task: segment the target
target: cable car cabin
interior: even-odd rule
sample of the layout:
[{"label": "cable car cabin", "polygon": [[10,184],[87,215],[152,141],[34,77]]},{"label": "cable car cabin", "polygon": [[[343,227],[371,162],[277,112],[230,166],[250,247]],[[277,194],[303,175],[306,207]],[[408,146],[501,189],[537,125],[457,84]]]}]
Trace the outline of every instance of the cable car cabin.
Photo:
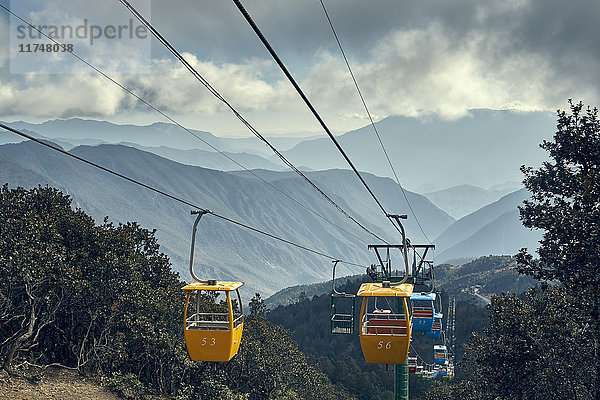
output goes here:
[{"label": "cable car cabin", "polygon": [[446,364],[437,366],[435,370],[434,377],[435,378],[447,377],[448,375],[448,364],[446,360]]},{"label": "cable car cabin", "polygon": [[434,316],[434,320],[433,325],[431,330],[426,332],[426,336],[429,338],[435,339],[439,339],[441,336],[442,326],[442,322],[443,314],[441,313],[435,313]]},{"label": "cable car cabin", "polygon": [[454,366],[451,364],[449,364],[447,369],[448,371],[447,373],[449,378],[452,379],[454,378]]},{"label": "cable car cabin", "polygon": [[435,345],[434,348],[434,363],[440,365],[445,365],[447,362],[447,349],[445,345]]},{"label": "cable car cabin", "polygon": [[[228,361],[238,352],[242,335],[244,318],[241,299],[238,290],[243,284],[242,282],[208,281],[208,283],[195,282],[181,288],[188,292],[184,315],[184,335],[188,352],[192,361],[218,361],[223,362]],[[231,297],[233,292],[235,292],[235,298]]]},{"label": "cable car cabin", "polygon": [[416,373],[417,371],[417,357],[408,357],[407,362],[408,360],[408,369],[409,373]]},{"label": "cable car cabin", "polygon": [[360,315],[360,322],[361,326],[359,334],[362,351],[367,363],[394,364],[402,364],[406,362],[410,343],[411,329],[411,324],[408,300],[412,293],[413,285],[409,284],[392,285],[388,282],[381,283],[363,283],[356,296],[363,297]]},{"label": "cable car cabin", "polygon": [[411,296],[412,312],[412,327],[413,331],[424,331],[426,332],[431,331],[434,323],[434,315],[435,313],[434,304],[436,297],[436,293],[416,293]]}]

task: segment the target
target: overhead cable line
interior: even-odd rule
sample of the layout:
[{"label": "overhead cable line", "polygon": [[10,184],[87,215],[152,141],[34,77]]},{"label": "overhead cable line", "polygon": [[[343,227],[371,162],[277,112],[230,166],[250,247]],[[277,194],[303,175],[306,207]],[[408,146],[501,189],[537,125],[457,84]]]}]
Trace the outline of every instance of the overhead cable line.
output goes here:
[{"label": "overhead cable line", "polygon": [[[260,234],[320,256],[334,260],[338,260],[338,258],[296,243],[238,221],[232,219],[216,213],[195,204],[189,201],[176,196],[118,172],[82,157],[69,152],[51,143],[39,139],[11,127],[0,122],[0,127],[8,131],[35,142],[46,147],[78,160],[91,166],[118,177],[178,202],[199,210],[223,220]],[[363,265],[342,260],[342,263],[359,267],[364,267]]]},{"label": "overhead cable line", "polygon": [[207,90],[228,107],[233,113],[251,132],[271,149],[282,161],[286,165],[300,176],[339,211],[365,231],[376,238],[386,243],[389,243],[370,230],[347,212],[332,199],[293,164],[280,152],[256,129],[207,81],[180,53],[159,31],[149,22],[126,0],[119,0],[154,36],[163,45],[174,55]]},{"label": "overhead cable line", "polygon": [[[316,211],[310,208],[290,195],[278,188],[272,183],[263,178],[255,172],[249,169],[189,129],[182,125],[177,121],[116,80],[95,66],[84,59],[74,52],[70,52],[74,57],[111,82],[162,116],[188,133],[229,160],[243,169],[252,175],[299,205],[308,211],[347,234],[366,244],[367,242],[335,223],[329,220]],[[4,6],[0,4],[1,7],[12,15],[56,44],[62,44],[50,37],[47,34]]]},{"label": "overhead cable line", "polygon": [[419,359],[421,359],[421,360],[425,366],[430,367],[434,367],[435,365],[435,363],[432,364],[427,362],[424,358],[420,356],[420,354],[416,351],[415,346],[414,347],[411,343],[411,347],[412,349]]},{"label": "overhead cable line", "polygon": [[249,24],[255,32],[265,47],[298,93],[337,148],[353,171],[379,207],[389,220],[397,231],[401,233],[399,227],[395,224],[391,214],[387,212],[352,162],[337,140],[295,80],[261,31],[239,0],[233,0],[233,1]]},{"label": "overhead cable line", "polygon": [[405,191],[399,180],[398,176],[392,163],[370,112],[348,60],[330,17],[323,0],[320,0],[324,12],[344,60],[361,100],[365,110],[383,151],[397,183],[400,188],[404,198],[414,218],[422,233],[429,243],[432,244],[431,240],[429,239],[419,221],[409,201]]}]

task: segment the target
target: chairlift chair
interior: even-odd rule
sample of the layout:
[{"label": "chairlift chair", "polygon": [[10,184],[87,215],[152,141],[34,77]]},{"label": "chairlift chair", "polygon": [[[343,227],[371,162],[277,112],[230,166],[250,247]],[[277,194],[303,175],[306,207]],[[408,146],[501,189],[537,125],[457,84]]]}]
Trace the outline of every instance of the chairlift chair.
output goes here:
[{"label": "chairlift chair", "polygon": [[447,357],[448,359],[447,351],[447,347],[444,345],[435,345],[434,348],[434,363],[438,365],[443,365],[447,363]]},{"label": "chairlift chair", "polygon": [[409,373],[416,373],[417,371],[417,357],[408,357],[407,361],[408,363],[408,369]]},{"label": "chairlift chair", "polygon": [[352,293],[338,292],[335,287],[335,269],[340,260],[335,260],[333,267],[332,292],[331,297],[331,313],[330,317],[331,333],[336,334],[354,334],[354,328],[355,300],[356,296]]},{"label": "chairlift chair", "polygon": [[444,365],[440,365],[436,366],[436,372],[434,376],[434,378],[448,377],[448,362],[446,361]]}]

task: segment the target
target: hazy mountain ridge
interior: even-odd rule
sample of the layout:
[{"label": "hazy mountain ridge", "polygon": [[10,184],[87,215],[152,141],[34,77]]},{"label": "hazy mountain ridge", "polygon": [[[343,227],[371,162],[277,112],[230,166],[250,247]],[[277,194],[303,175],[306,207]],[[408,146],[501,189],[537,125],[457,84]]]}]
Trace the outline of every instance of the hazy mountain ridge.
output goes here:
[{"label": "hazy mountain ridge", "polygon": [[[184,164],[195,165],[206,168],[227,171],[262,168],[279,171],[286,169],[276,155],[272,161],[268,158],[273,155],[270,149],[259,139],[252,137],[242,138],[218,137],[208,132],[190,129],[189,132],[174,124],[160,122],[145,126],[131,125],[120,125],[109,122],[75,118],[66,120],[56,119],[37,124],[19,121],[6,124],[21,130],[37,138],[50,140],[67,150],[82,145],[120,144],[141,149]],[[306,138],[300,137],[269,137],[268,140],[277,148],[283,151],[289,149]],[[0,136],[0,144],[23,142],[24,138],[9,133]],[[242,165],[235,164],[231,159]],[[165,146],[166,141],[170,146]]]},{"label": "hazy mountain ridge", "polygon": [[522,189],[504,196],[499,200],[480,209],[462,218],[454,223],[435,239],[437,260],[443,261],[460,257],[489,255],[493,254],[500,255],[504,254],[513,255],[522,247],[527,247],[534,251],[542,235],[541,231],[531,231],[523,226],[519,217],[518,207],[525,199],[529,198],[529,193],[526,189]]},{"label": "hazy mountain ridge", "polygon": [[516,209],[507,211],[495,220],[481,228],[481,229],[471,236],[441,253],[438,259],[443,260],[466,256],[495,255],[515,255],[521,248],[526,247],[532,251],[536,250],[542,237],[542,232],[530,230],[522,226],[519,217],[519,211]]},{"label": "hazy mountain ridge", "polygon": [[[430,239],[438,235],[442,226],[449,227],[455,220],[422,195],[408,191],[403,191],[392,179],[379,177],[369,174],[364,174],[364,179],[386,209],[392,213],[407,213],[408,219],[403,222],[413,242],[428,242],[419,228],[420,224]],[[393,234],[383,238],[394,243],[400,241],[399,235],[382,213],[370,195],[366,192],[353,172],[347,170],[336,169],[332,170],[309,172],[310,179],[320,187],[328,188],[327,195],[340,204],[347,203],[354,213],[359,214],[369,221],[379,221],[377,225],[384,225],[393,229]],[[253,172],[268,181],[281,186],[290,194],[298,177],[294,172],[276,172],[263,170]],[[245,171],[232,172],[243,177],[251,177],[250,173]],[[419,221],[418,224],[411,212],[406,200],[407,198]],[[377,239],[371,236],[369,244]],[[346,179],[340,180],[340,175]]]},{"label": "hazy mountain ridge", "polygon": [[[77,118],[65,119],[58,119],[50,120],[37,124],[23,121],[7,122],[6,124],[20,130],[25,130],[50,139],[68,142],[76,145],[117,144],[123,142],[149,147],[159,147],[168,142],[170,148],[180,150],[188,150],[197,149],[212,152],[218,152],[206,144],[206,142],[223,152],[244,153],[244,152],[265,158],[274,155],[268,146],[256,137],[238,137],[216,136],[209,132],[195,129],[186,130],[172,123],[158,122],[146,125],[117,124],[105,121]],[[288,150],[309,137],[303,136],[264,136],[277,148],[282,151]]]},{"label": "hazy mountain ridge", "polygon": [[[276,235],[344,259],[368,265],[372,257],[366,245],[376,240],[358,229],[302,180],[291,173],[268,172],[274,185],[360,238],[362,242],[335,228],[246,172],[228,173],[180,164],[134,148],[117,145],[77,146],[71,152],[218,213]],[[59,188],[74,197],[74,205],[82,208],[98,221],[107,215],[114,221],[136,221],[145,227],[157,229],[157,236],[163,250],[172,258],[174,268],[187,278],[191,226],[194,219],[190,214],[190,208],[77,161],[29,142],[0,146],[0,152],[14,164],[36,173],[36,179],[25,180],[18,170],[2,176],[12,186],[20,185],[31,186],[38,180],[43,184],[57,182]],[[223,279],[237,279],[247,282],[246,292],[260,291],[266,295],[286,286],[325,280],[330,274],[330,261],[207,215],[202,220],[199,227],[196,250],[196,274]],[[388,238],[398,236],[383,214],[377,212],[363,188],[356,184],[354,175],[349,171],[327,171],[308,174],[350,212],[361,211],[355,215],[364,225]],[[452,219],[421,196],[414,195],[414,207],[423,208],[432,218],[426,222],[440,231],[449,225]],[[365,175],[376,186],[381,186],[383,199],[399,195],[391,180]],[[356,267],[340,267],[340,274],[357,273]],[[362,208],[369,203],[368,210]]]},{"label": "hazy mountain ridge", "polygon": [[523,185],[516,184],[500,189],[485,189],[471,185],[463,185],[455,186],[437,191],[423,194],[435,205],[446,212],[454,218],[459,219],[489,204],[498,200],[503,196],[519,189]]},{"label": "hazy mountain ridge", "polygon": [[212,151],[208,151],[196,149],[183,150],[171,148],[166,146],[152,147],[143,146],[136,143],[125,142],[121,142],[122,145],[136,148],[183,164],[192,165],[223,171],[233,171],[246,169],[268,169],[276,171],[280,171],[286,169],[283,165],[272,162],[265,158],[253,154],[245,153],[241,153],[223,152],[223,154]]},{"label": "hazy mountain ridge", "polygon": [[[523,164],[538,166],[547,156],[538,146],[541,141],[550,138],[555,129],[555,117],[552,113],[503,111],[481,109],[470,111],[467,116],[454,120],[446,120],[434,117],[420,119],[407,117],[391,116],[376,123],[382,140],[390,156],[401,183],[405,187],[429,193],[452,186],[467,184],[485,187],[508,181],[522,181],[522,175],[518,168]],[[226,153],[245,153],[266,159],[257,166],[252,159],[248,168],[272,168],[272,163],[280,166],[280,160],[259,140],[253,137],[237,138],[216,136],[208,132],[192,129],[193,136],[176,125],[159,122],[147,126],[119,125],[102,121],[76,119],[52,120],[37,125],[21,121],[7,124],[19,129],[27,129],[52,140],[72,145],[127,142],[150,148],[164,146],[167,142],[169,148],[179,150],[197,150],[215,152],[204,141]],[[347,164],[327,136],[309,136],[299,133],[297,137],[266,137],[295,165],[307,170],[349,169]],[[370,125],[337,136],[346,153],[360,170],[382,177],[393,175]],[[206,164],[202,166],[218,169],[229,162],[224,159],[212,165]]]},{"label": "hazy mountain ridge", "polygon": [[16,129],[26,129],[37,133],[50,139],[57,138],[62,138],[67,141],[71,139],[93,139],[113,144],[124,141],[137,143],[146,146],[161,146],[167,141],[172,148],[187,149],[193,148],[210,149],[202,140],[224,151],[232,151],[236,150],[215,136],[208,132],[190,129],[192,133],[202,139],[200,140],[177,126],[172,124],[157,122],[150,125],[142,126],[125,124],[120,125],[104,121],[100,121],[77,118],[65,120],[57,119],[44,122],[40,124],[33,124],[21,121],[13,122],[7,124]]},{"label": "hazy mountain ridge", "polygon": [[[380,136],[390,155],[401,182],[405,187],[418,188],[427,186],[440,188],[465,184],[485,187],[501,182],[523,180],[518,167],[524,164],[537,166],[546,158],[546,153],[538,148],[541,140],[550,139],[555,129],[555,114],[540,112],[524,113],[483,109],[470,111],[468,116],[452,121],[436,118],[422,119],[394,116],[386,118],[376,123]],[[338,140],[355,164],[363,170],[379,176],[391,176],[391,170],[370,125],[341,135]],[[293,163],[308,165],[316,169],[349,168],[342,157],[338,155],[329,139],[323,138],[303,142],[284,153]]]}]

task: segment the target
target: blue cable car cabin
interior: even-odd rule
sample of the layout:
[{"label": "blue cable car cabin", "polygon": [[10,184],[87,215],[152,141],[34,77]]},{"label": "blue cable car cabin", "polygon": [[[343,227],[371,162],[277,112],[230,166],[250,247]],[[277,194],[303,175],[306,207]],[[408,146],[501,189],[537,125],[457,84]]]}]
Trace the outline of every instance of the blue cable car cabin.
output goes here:
[{"label": "blue cable car cabin", "polygon": [[447,362],[447,347],[444,345],[434,345],[434,363],[438,365],[445,365]]},{"label": "blue cable car cabin", "polygon": [[435,339],[439,339],[441,337],[442,327],[442,322],[443,314],[441,313],[435,313],[434,316],[434,321],[431,330],[426,332],[426,336],[429,338]]},{"label": "blue cable car cabin", "polygon": [[448,375],[448,361],[446,361],[444,365],[440,365],[436,366],[434,374],[434,379],[437,378],[447,377]]},{"label": "blue cable car cabin", "polygon": [[422,331],[426,332],[431,331],[434,323],[435,306],[434,305],[436,297],[436,293],[415,293],[411,296],[412,312],[413,317],[412,322],[412,327],[413,331]]}]

